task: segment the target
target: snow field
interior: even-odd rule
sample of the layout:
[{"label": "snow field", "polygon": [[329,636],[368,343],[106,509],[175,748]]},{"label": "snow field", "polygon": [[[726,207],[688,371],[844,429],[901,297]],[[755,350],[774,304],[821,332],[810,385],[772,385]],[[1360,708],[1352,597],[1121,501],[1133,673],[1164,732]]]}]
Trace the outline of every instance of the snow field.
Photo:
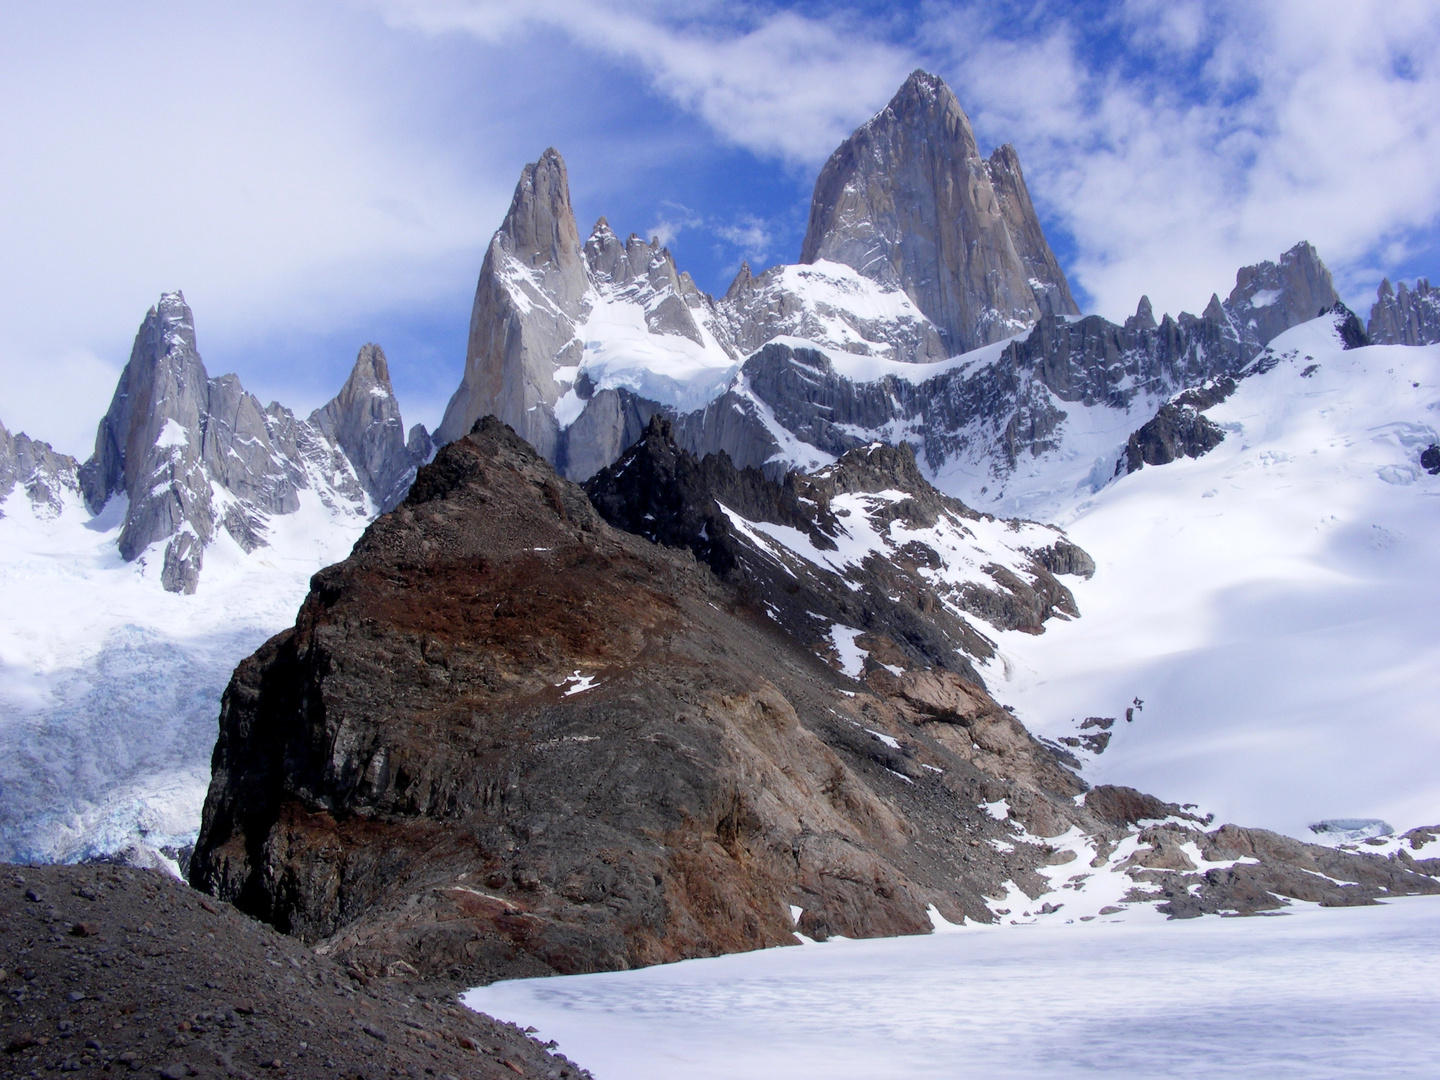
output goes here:
[{"label": "snow field", "polygon": [[1326,318],[1292,329],[1271,344],[1281,361],[1273,370],[1241,381],[1232,399],[1206,412],[1228,435],[1210,454],[1123,476],[1059,518],[1073,540],[1097,559],[1091,581],[1068,580],[1083,616],[1073,623],[1050,622],[1045,635],[1000,634],[1001,655],[986,672],[993,693],[1038,734],[1056,739],[1075,734],[1075,725],[1090,715],[1116,718],[1111,744],[1099,758],[1081,753],[1090,782],[1127,784],[1176,802],[1196,802],[1223,821],[1262,826],[1310,840],[1309,824],[1328,817],[1379,817],[1401,830],[1440,822],[1440,638],[1435,633],[1440,587],[1432,543],[1440,522],[1440,480],[1418,468],[1418,456],[1440,427],[1440,347],[1377,346],[1342,352]]},{"label": "snow field", "polygon": [[0,585],[9,617],[0,622],[0,746],[0,860],[72,861],[139,843],[154,848],[192,843],[208,783],[221,694],[238,662],[292,621],[314,571],[345,556],[368,522],[363,508],[327,508],[313,490],[301,490],[299,511],[267,521],[269,545],[246,555],[222,529],[207,549],[198,592],[190,597],[164,592],[159,583],[164,547],[158,544],[133,563],[124,562],[115,546],[126,503],[117,496],[92,520],[76,494],[55,518],[37,518],[20,487],[7,499],[0,525]]},{"label": "snow field", "polygon": [[1021,1080],[1115,1076],[1143,1078],[1429,1078],[1440,1041],[1432,1019],[1440,1005],[1440,897],[1403,899],[1379,907],[1323,910],[1299,903],[1279,917],[1001,927],[955,927],[924,937],[845,941],[680,962],[636,971],[505,982],[467,992],[468,1006],[537,1029],[601,1079],[636,1078],[827,1080],[902,1076]]}]

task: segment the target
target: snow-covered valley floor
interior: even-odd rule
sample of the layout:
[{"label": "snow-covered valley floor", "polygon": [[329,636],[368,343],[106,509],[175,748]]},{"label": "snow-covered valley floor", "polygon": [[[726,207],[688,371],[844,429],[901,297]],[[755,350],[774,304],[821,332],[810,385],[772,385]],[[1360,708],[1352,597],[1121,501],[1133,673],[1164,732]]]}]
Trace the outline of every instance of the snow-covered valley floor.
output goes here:
[{"label": "snow-covered valley floor", "polygon": [[1143,1080],[1166,1077],[1323,1078],[1433,1078],[1440,1039],[1440,898],[1412,898],[1370,908],[1322,909],[1299,904],[1281,916],[1165,922],[1157,916],[1127,922],[961,929],[920,937],[827,943],[685,962],[635,971],[498,983],[466,994],[469,1006],[537,1029],[601,1080],[737,1080],[931,1077],[1017,1080],[1104,1076]]}]

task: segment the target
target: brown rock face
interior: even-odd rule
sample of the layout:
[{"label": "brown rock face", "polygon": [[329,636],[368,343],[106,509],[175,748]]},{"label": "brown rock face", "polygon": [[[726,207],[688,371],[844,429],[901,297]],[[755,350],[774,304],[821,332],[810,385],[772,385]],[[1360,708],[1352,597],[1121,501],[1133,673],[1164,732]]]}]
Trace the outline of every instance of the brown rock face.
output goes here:
[{"label": "brown rock face", "polygon": [[1245,829],[1201,833],[1170,806],[1123,789],[1103,789],[1077,805],[1085,786],[1065,762],[958,670],[905,670],[897,643],[877,629],[857,639],[869,655],[862,682],[846,678],[695,556],[617,530],[508,427],[489,417],[420,470],[405,503],[373,524],[347,560],[316,575],[295,624],[241,664],[224,696],[210,788],[190,880],[367,975],[399,970],[469,985],[504,977],[605,970],[788,943],[796,930],[816,938],[926,932],[930,904],[951,922],[1013,913],[986,905],[1018,888],[1034,900],[1053,886],[1036,871],[1075,859],[1045,842],[1078,827],[1095,841],[1098,868],[1142,822],[1144,844],[1120,869],[1136,883],[1134,902],[1162,902],[1174,916],[1280,906],[1284,895],[1356,904],[1380,895],[1440,889],[1418,864],[1335,853]]},{"label": "brown rock face", "polygon": [[952,91],[937,77],[917,70],[883,111],[856,131],[833,153],[817,180],[800,262],[825,259],[844,263],[882,284],[899,286],[940,329],[951,352],[960,353],[1022,331],[1044,314],[1079,314],[1064,277],[1039,225],[1013,147],[1001,147],[988,161],[980,155],[971,126]]},{"label": "brown rock face", "polygon": [[792,904],[805,934],[863,936],[925,932],[929,903],[951,918],[991,919],[983,894],[1002,895],[1006,877],[1039,890],[1033,871],[1050,853],[1035,843],[1004,855],[980,839],[1011,835],[977,805],[1004,796],[1036,835],[1055,835],[1081,812],[1072,799],[1084,786],[978,687],[946,672],[914,685],[881,669],[874,688],[843,678],[684,553],[609,528],[584,497],[504,426],[490,418],[422,469],[404,505],[373,524],[349,560],[318,574],[295,625],[239,667],[222,704],[221,733],[191,880],[284,929],[379,970],[401,958],[427,973],[474,979],[623,967],[792,942]]}]

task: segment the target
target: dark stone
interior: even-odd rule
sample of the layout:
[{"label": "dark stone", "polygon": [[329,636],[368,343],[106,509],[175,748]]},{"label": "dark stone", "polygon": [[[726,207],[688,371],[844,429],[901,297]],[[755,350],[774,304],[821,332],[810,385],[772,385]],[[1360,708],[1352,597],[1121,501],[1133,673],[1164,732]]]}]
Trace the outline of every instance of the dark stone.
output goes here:
[{"label": "dark stone", "polygon": [[1420,464],[1427,472],[1433,475],[1440,474],[1440,445],[1431,444],[1420,454]]},{"label": "dark stone", "polygon": [[1343,303],[1337,299],[1334,304],[1319,311],[1320,316],[1330,314],[1335,316],[1336,329],[1346,350],[1368,346],[1372,343],[1363,325],[1356,314]]},{"label": "dark stone", "polygon": [[[1083,814],[1072,800],[1085,786],[975,684],[952,670],[919,665],[879,630],[863,639],[877,661],[864,683],[845,679],[763,607],[808,586],[775,573],[772,594],[717,575],[686,550],[670,549],[608,526],[581,488],[564,480],[511,430],[490,417],[420,470],[405,502],[373,524],[346,561],[317,574],[295,624],[240,665],[224,699],[213,778],[191,872],[195,884],[308,941],[333,936],[358,981],[405,962],[427,977],[471,980],[612,969],[794,942],[790,903],[847,937],[929,932],[928,903],[989,921],[982,892],[1047,857],[1037,845],[961,852],[946,838],[960,819],[983,837],[1004,828],[974,808],[982,796],[1011,798],[1017,818],[1055,835]],[[701,463],[684,461],[655,425],[649,476],[611,510],[643,528],[642,505],[669,510],[661,526],[695,542],[701,522],[674,512],[673,477],[703,474]],[[879,448],[806,483],[817,493],[885,490],[915,464],[908,451]],[[808,511],[795,490],[711,466],[730,499],[819,528],[827,501]],[[913,505],[891,504],[899,516],[938,512],[951,504],[910,488]],[[757,557],[755,548],[734,549],[737,568]]]},{"label": "dark stone", "polygon": [[1119,825],[1136,825],[1143,821],[1159,821],[1174,816],[1198,822],[1203,820],[1190,814],[1178,805],[1167,803],[1130,787],[1102,785],[1091,789],[1085,796],[1086,808],[1103,820]]},{"label": "dark stone", "polygon": [[1132,473],[1147,465],[1165,465],[1182,456],[1197,458],[1220,444],[1225,436],[1223,429],[1203,415],[1202,411],[1225,400],[1234,390],[1236,385],[1233,379],[1227,377],[1203,386],[1185,391],[1161,407],[1154,417],[1129,437],[1123,459],[1117,463],[1115,474]]}]

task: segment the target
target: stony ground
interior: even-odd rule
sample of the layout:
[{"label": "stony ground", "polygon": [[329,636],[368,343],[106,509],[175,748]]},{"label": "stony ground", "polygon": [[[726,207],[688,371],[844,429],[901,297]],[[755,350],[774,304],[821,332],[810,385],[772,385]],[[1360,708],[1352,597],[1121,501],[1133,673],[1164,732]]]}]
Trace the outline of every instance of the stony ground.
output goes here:
[{"label": "stony ground", "polygon": [[0,1076],[37,1077],[57,1072],[138,1074],[172,1080],[183,1077],[381,1078],[390,1076],[567,1080],[590,1074],[546,1050],[520,1030],[457,1006],[454,988],[392,978],[370,980],[159,872],[108,866],[7,866],[0,869]]}]

